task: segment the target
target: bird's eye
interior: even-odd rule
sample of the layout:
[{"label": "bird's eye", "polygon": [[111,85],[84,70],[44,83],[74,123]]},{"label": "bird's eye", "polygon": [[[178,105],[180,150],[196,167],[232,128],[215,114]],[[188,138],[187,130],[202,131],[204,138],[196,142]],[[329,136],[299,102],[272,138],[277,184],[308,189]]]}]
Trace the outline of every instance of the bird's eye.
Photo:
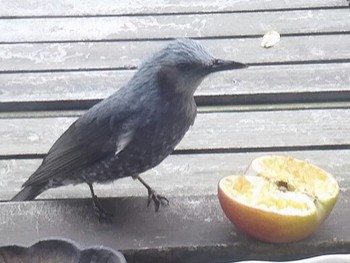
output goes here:
[{"label": "bird's eye", "polygon": [[180,71],[185,72],[190,70],[191,68],[191,64],[187,63],[180,63],[176,65],[177,69]]}]

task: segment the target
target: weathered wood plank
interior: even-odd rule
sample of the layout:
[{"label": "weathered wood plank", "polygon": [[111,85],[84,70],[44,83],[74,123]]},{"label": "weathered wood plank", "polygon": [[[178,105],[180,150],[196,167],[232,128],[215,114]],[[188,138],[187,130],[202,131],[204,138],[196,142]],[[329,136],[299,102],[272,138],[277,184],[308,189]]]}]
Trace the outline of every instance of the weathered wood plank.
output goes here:
[{"label": "weathered wood plank", "polygon": [[341,197],[330,216],[311,237],[303,241],[282,245],[266,243],[255,240],[238,231],[225,217],[220,207],[216,196],[174,197],[169,207],[164,207],[157,213],[146,207],[146,198],[124,198],[101,200],[104,207],[115,214],[112,224],[100,224],[93,214],[90,199],[76,200],[36,201],[29,202],[0,203],[0,209],[7,212],[0,214],[0,230],[2,234],[0,245],[16,244],[29,245],[40,239],[53,238],[68,238],[77,242],[83,246],[105,246],[120,250],[125,253],[129,263],[140,262],[189,262],[194,263],[225,262],[249,259],[289,260],[309,256],[333,253],[349,253],[350,237],[350,229],[348,225],[348,217],[350,210],[348,203],[350,199],[349,192],[345,192]]},{"label": "weathered wood plank", "polygon": [[[222,177],[235,174],[243,174],[246,169],[252,160],[259,156],[269,154],[287,155],[308,161],[324,169],[334,175],[340,186],[342,194],[350,189],[350,150],[325,150],[323,151],[312,151],[252,153],[210,154],[172,155],[167,158],[157,167],[143,174],[143,178],[160,193],[172,198],[173,196],[213,195],[217,193],[217,186],[218,182]],[[0,200],[8,200],[18,192],[24,182],[36,169],[41,163],[41,159],[13,159],[11,160],[0,160]],[[146,196],[146,190],[139,182],[135,181],[130,178],[125,178],[110,184],[104,185],[97,184],[95,188],[97,195],[103,197]],[[78,185],[58,188],[47,191],[40,195],[39,199],[82,198],[87,198],[91,196],[87,185]]]},{"label": "weathered wood plank", "polygon": [[0,32],[4,32],[0,36],[0,42],[6,43],[11,42],[60,41],[68,41],[77,40],[81,41],[92,40],[133,39],[164,39],[178,37],[212,37],[262,35],[267,31],[273,29],[283,34],[327,33],[334,32],[348,32],[350,27],[350,13],[347,9],[329,10],[306,10],[286,12],[281,11],[277,12],[222,14],[183,15],[165,16],[98,17],[86,18],[62,18],[40,19],[0,19]]},{"label": "weathered wood plank", "polygon": [[[350,145],[349,127],[350,109],[333,109],[331,110],[311,110],[289,111],[244,112],[227,112],[205,113],[199,114],[192,129],[186,135],[177,148],[179,150],[206,150],[229,149],[237,151],[245,151],[249,149],[259,150],[267,148],[294,147],[325,146]],[[54,142],[76,118],[70,117],[62,118],[36,118],[0,119],[0,155],[21,155],[42,154],[46,153]]]},{"label": "weathered wood plank", "polygon": [[290,1],[284,0],[272,0],[268,1],[252,0],[230,0],[218,1],[204,0],[200,1],[194,0],[183,0],[169,1],[163,0],[151,1],[131,0],[115,1],[111,0],[91,1],[75,0],[74,2],[67,0],[51,0],[43,2],[39,0],[29,0],[17,2],[10,0],[1,0],[0,17],[47,16],[83,16],[106,15],[123,15],[146,14],[156,14],[191,13],[214,12],[230,12],[260,10],[287,9],[306,8],[339,7],[347,6],[346,0],[315,0],[311,1],[299,0]]},{"label": "weathered wood plank", "polygon": [[[0,45],[0,72],[37,71],[43,70],[47,71],[54,70],[73,70],[123,68],[127,69],[138,66],[142,60],[147,58],[151,54],[157,51],[166,45],[167,41],[129,41],[125,42],[70,43],[40,44],[6,44]],[[198,40],[212,53],[218,57],[240,61],[247,63],[272,63],[305,62],[325,60],[350,60],[350,54],[348,46],[350,42],[350,35],[347,34],[343,35],[339,35],[284,37],[283,36],[281,42],[271,49],[265,49],[260,46],[261,38],[231,39],[220,39]]]},{"label": "weathered wood plank", "polygon": [[[323,96],[326,100],[342,100],[346,98],[346,93],[350,91],[350,63],[343,63],[339,64],[293,65],[263,66],[253,66],[248,69],[221,73],[209,76],[200,86],[196,94],[197,101],[201,104],[200,97],[208,97],[208,101],[213,101],[215,96],[224,97],[225,103],[239,104],[252,103],[265,103],[269,100],[273,102],[293,101],[300,102],[307,100],[314,101]],[[19,109],[23,103],[28,103],[34,107],[39,107],[39,103],[55,102],[58,108],[63,106],[63,101],[72,108],[82,101],[95,101],[105,98],[121,87],[132,75],[135,71],[117,71],[111,70],[109,71],[69,72],[40,73],[0,74],[0,110],[9,109],[8,103],[14,104],[13,109]],[[331,99],[330,95],[331,92],[335,94]],[[41,106],[44,108],[49,106]]]}]

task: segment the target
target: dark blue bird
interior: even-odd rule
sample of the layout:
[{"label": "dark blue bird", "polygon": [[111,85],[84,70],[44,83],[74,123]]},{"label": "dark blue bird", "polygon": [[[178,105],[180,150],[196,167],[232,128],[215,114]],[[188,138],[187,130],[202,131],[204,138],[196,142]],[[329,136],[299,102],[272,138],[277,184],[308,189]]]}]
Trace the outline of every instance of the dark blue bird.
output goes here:
[{"label": "dark blue bird", "polygon": [[85,183],[89,185],[95,211],[100,218],[105,218],[107,214],[100,205],[93,189],[93,183],[108,183],[120,178],[131,176],[141,182],[148,190],[148,205],[153,199],[157,210],[162,202],[168,202],[166,198],[157,194],[153,189],[140,178],[139,174],[156,166],[170,154],[181,140],[189,128],[194,122],[196,116],[197,108],[193,95],[198,86],[206,76],[213,72],[244,68],[244,64],[232,61],[227,61],[214,58],[201,44],[189,39],[180,39],[171,42],[164,48],[143,63],[135,74],[120,90],[91,108],[73,123],[54,144],[47,154],[38,168],[23,185],[23,189],[11,200],[16,201],[31,200],[47,189],[70,184]]}]

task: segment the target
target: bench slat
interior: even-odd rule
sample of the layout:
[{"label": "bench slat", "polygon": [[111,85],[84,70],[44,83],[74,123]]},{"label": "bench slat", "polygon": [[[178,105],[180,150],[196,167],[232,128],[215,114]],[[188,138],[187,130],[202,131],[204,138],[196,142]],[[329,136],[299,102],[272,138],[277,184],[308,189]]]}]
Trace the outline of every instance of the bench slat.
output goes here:
[{"label": "bench slat", "polygon": [[228,0],[221,1],[203,0],[199,1],[195,0],[179,0],[175,1],[157,0],[148,1],[122,0],[117,1],[111,0],[90,1],[76,0],[73,2],[69,0],[48,0],[44,2],[37,0],[26,0],[18,2],[10,0],[1,0],[2,7],[0,10],[0,17],[46,16],[83,16],[106,15],[156,14],[169,13],[190,13],[213,12],[232,12],[254,10],[289,9],[294,8],[311,8],[334,7],[342,7],[347,6],[346,0],[315,0],[311,1],[299,0],[290,1],[272,0],[263,2],[259,0],[244,0],[246,1]]},{"label": "bench slat", "polygon": [[146,198],[124,198],[101,200],[105,208],[114,213],[113,222],[108,224],[99,223],[92,211],[90,199],[77,200],[35,201],[30,202],[0,203],[0,210],[5,212],[0,213],[0,229],[3,234],[0,241],[0,245],[19,244],[29,245],[40,239],[51,238],[68,238],[74,240],[83,246],[105,246],[122,250],[126,255],[129,263],[138,262],[144,263],[149,262],[225,262],[248,259],[290,260],[302,257],[333,253],[347,253],[350,240],[350,230],[348,226],[349,204],[349,191],[342,195],[331,215],[310,238],[302,241],[284,245],[272,244],[257,241],[236,230],[223,215],[216,196],[173,197],[169,207],[162,207],[157,214],[152,208],[146,208]]},{"label": "bench slat", "polygon": [[[45,71],[100,69],[128,69],[137,66],[151,54],[157,51],[167,44],[163,41],[129,41],[123,42],[78,43],[42,44],[10,44],[0,45],[0,72]],[[324,60],[326,62],[330,60],[337,61],[350,61],[350,53],[348,47],[348,43],[350,43],[350,35],[347,34],[343,35],[283,37],[280,43],[270,49],[265,49],[260,46],[261,38],[198,40],[211,51],[216,57],[221,58],[230,59],[247,63],[287,63],[296,62],[300,63]],[[337,43],[336,48],[333,43]]]},{"label": "bench slat", "polygon": [[[217,193],[217,183],[222,177],[235,174],[243,174],[247,167],[254,158],[262,155],[271,154],[286,155],[305,160],[322,168],[334,175],[340,186],[342,193],[350,190],[350,177],[348,171],[350,171],[350,150],[325,150],[323,151],[312,151],[272,152],[260,153],[256,152],[248,153],[210,154],[171,155],[155,168],[143,174],[142,177],[144,179],[160,193],[171,198],[172,196],[209,195]],[[37,168],[41,164],[41,159],[28,159],[24,160],[16,159],[10,160],[0,160],[0,200],[8,200],[18,192],[24,182]],[[146,196],[146,190],[140,183],[129,178],[116,181],[112,184],[102,185],[98,183],[95,187],[97,195],[103,197]],[[84,184],[82,185],[63,187],[47,191],[40,195],[39,199],[82,198],[90,198],[90,193],[88,187]]]},{"label": "bench slat", "polygon": [[[221,103],[241,104],[294,101],[298,102],[324,100],[343,100],[347,98],[350,91],[350,63],[332,64],[260,66],[231,72],[224,72],[209,76],[200,86],[196,94],[197,102],[201,103],[200,97],[207,97],[206,102],[213,102],[215,97],[221,97]],[[66,104],[69,109],[85,101],[87,106],[110,95],[122,86],[133,75],[135,71],[112,71],[72,72],[40,73],[0,74],[0,110],[4,111],[9,110],[10,102],[13,110],[19,110],[26,103],[27,107],[38,108],[40,103],[44,104],[40,109],[44,109],[55,104],[59,108]],[[214,101],[219,105],[220,101],[218,98]],[[330,93],[334,94],[332,98]]]},{"label": "bench slat", "polygon": [[13,19],[4,19],[0,20],[0,42],[7,43],[11,42],[62,41],[70,41],[74,40],[85,41],[89,40],[142,39],[164,39],[178,37],[222,37],[260,35],[273,28],[282,34],[300,34],[315,33],[348,32],[350,25],[350,14],[347,9],[306,10],[286,12],[282,11],[274,12],[223,14],[156,16],[105,17],[77,18]]},{"label": "bench slat", "polygon": [[[257,150],[267,148],[275,148],[288,147],[301,148],[319,146],[342,147],[350,144],[349,128],[350,109],[331,109],[327,110],[272,111],[242,112],[227,112],[205,113],[198,114],[195,124],[176,149],[189,151],[198,150],[220,150],[227,149],[237,151]],[[45,154],[54,142],[76,118],[70,117],[62,118],[34,118],[0,119],[0,156],[13,155]]]}]

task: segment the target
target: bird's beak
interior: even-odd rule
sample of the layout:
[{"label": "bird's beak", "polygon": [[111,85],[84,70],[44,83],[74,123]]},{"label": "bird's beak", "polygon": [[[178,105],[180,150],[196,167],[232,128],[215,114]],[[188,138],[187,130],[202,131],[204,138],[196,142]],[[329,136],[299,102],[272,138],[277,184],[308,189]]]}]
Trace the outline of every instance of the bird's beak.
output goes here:
[{"label": "bird's beak", "polygon": [[209,68],[209,73],[211,73],[221,71],[239,69],[245,68],[249,67],[245,64],[238,62],[227,60],[225,60],[217,59],[210,69]]}]

